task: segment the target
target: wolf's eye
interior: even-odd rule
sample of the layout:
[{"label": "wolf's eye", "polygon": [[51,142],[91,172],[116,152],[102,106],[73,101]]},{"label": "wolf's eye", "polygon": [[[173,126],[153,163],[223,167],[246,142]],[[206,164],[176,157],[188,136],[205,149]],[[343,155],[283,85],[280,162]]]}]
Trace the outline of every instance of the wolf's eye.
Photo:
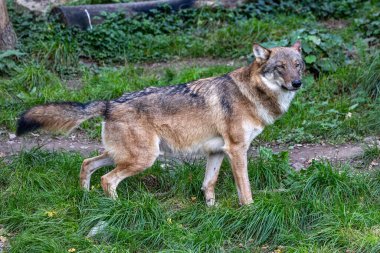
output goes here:
[{"label": "wolf's eye", "polygon": [[282,64],[280,65],[275,66],[279,69],[285,69],[285,65]]},{"label": "wolf's eye", "polygon": [[298,64],[297,62],[295,66],[297,67],[295,68],[297,68],[301,67],[300,66],[299,62]]}]

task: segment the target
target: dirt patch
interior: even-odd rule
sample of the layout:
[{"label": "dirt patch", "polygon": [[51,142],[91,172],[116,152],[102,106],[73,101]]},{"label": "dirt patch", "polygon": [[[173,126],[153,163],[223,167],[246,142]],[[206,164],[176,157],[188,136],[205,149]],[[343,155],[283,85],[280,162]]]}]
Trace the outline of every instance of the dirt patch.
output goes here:
[{"label": "dirt patch", "polygon": [[[104,149],[99,141],[91,140],[83,133],[77,131],[68,136],[55,136],[34,134],[19,138],[10,133],[3,133],[0,138],[0,157],[4,157],[12,155],[24,150],[29,150],[33,148],[40,148],[51,151],[69,151],[80,152],[83,156],[88,157],[94,152],[102,152]],[[308,167],[313,159],[324,159],[336,163],[340,162],[345,163],[355,163],[359,157],[363,154],[364,148],[366,144],[350,143],[336,145],[321,143],[319,144],[296,144],[291,146],[267,144],[262,146],[270,148],[275,152],[285,151],[289,151],[290,161],[291,165],[297,170]],[[190,160],[202,158],[200,156],[193,156],[189,157],[179,156],[174,156],[175,160]],[[253,146],[248,153],[252,156],[257,155],[258,146]],[[171,158],[171,155],[166,158]],[[379,143],[378,138],[376,138]]]},{"label": "dirt patch", "polygon": [[33,134],[29,135],[25,137],[16,137],[11,133],[2,134],[0,138],[0,157],[10,156],[16,154],[21,151],[26,150],[30,150],[34,148],[40,148],[51,151],[72,151],[79,152],[86,157],[90,155],[90,153],[98,151],[99,152],[103,151],[101,143],[91,140],[85,135],[79,131],[67,136],[56,136]]},{"label": "dirt patch", "polygon": [[327,160],[333,163],[354,163],[357,157],[362,155],[364,151],[363,145],[356,143],[348,143],[337,145],[322,143],[320,144],[296,144],[289,147],[283,146],[269,146],[274,152],[287,151],[289,152],[290,160],[291,165],[297,170],[302,170],[300,169],[307,168],[311,164],[312,160]]}]

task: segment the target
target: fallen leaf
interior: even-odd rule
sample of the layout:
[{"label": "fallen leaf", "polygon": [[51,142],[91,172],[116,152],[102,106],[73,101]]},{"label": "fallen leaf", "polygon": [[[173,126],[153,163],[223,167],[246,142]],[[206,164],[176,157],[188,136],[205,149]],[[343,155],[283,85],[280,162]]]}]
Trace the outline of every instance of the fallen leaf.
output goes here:
[{"label": "fallen leaf", "polygon": [[46,215],[51,218],[52,217],[56,216],[57,214],[57,212],[55,211],[46,211],[45,214]]}]

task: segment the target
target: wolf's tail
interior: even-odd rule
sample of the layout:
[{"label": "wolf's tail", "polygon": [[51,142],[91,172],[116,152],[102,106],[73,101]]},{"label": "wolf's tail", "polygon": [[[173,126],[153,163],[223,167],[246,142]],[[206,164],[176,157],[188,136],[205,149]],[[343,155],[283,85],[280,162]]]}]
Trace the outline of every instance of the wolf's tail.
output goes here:
[{"label": "wolf's tail", "polygon": [[33,107],[21,115],[17,123],[17,127],[16,134],[19,136],[29,132],[40,128],[52,131],[62,131],[67,132],[73,129],[86,120],[96,116],[104,115],[106,111],[106,101],[96,101],[85,104],[73,102],[52,103]]}]

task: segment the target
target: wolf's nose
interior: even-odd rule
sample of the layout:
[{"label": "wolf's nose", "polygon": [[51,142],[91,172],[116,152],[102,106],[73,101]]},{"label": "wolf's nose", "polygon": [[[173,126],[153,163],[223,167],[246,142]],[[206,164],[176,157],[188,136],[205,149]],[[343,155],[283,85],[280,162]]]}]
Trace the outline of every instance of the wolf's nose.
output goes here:
[{"label": "wolf's nose", "polygon": [[292,82],[292,86],[295,88],[299,88],[302,84],[301,80],[295,80],[293,81]]}]

